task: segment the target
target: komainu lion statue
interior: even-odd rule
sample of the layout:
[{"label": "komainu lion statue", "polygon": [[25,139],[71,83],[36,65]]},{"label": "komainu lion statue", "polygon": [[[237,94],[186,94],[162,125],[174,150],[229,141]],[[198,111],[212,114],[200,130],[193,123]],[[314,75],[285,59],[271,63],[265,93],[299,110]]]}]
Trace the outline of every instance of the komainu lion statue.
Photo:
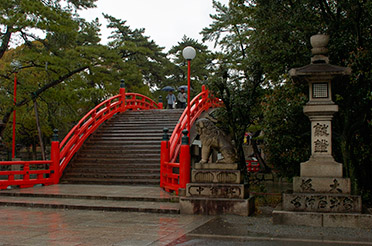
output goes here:
[{"label": "komainu lion statue", "polygon": [[198,163],[202,164],[207,163],[213,149],[217,150],[222,154],[223,158],[217,161],[217,163],[235,163],[237,159],[235,149],[232,144],[228,139],[226,135],[210,120],[205,118],[203,118],[196,121],[196,128],[197,132],[200,136],[201,144],[201,161]]}]

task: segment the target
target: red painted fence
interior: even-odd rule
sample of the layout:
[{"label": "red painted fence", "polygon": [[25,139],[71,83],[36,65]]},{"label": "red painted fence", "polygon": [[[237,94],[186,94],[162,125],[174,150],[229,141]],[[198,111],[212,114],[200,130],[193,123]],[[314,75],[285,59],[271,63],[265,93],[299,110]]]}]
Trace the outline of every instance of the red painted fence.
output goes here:
[{"label": "red painted fence", "polygon": [[64,170],[71,159],[79,149],[87,138],[104,122],[116,114],[124,112],[127,110],[139,110],[162,109],[162,103],[157,103],[145,96],[137,93],[126,93],[124,88],[120,88],[120,94],[112,97],[101,103],[85,115],[79,122],[66,136],[60,144],[57,138],[52,140],[51,153],[51,160],[45,161],[4,161],[0,162],[0,168],[9,170],[4,171],[0,171],[0,189],[5,189],[11,185],[17,185],[21,188],[31,187],[36,184],[41,184],[46,185],[57,184]]},{"label": "red painted fence", "polygon": [[[171,136],[169,142],[164,136],[161,146],[161,169],[160,186],[169,192],[174,191],[177,195],[179,188],[185,188],[186,184],[190,181],[190,168],[185,168],[185,165],[190,165],[190,156],[189,145],[181,144],[182,135],[182,131],[187,128],[187,108],[180,118]],[[210,93],[203,84],[202,92],[193,99],[190,104],[191,108],[190,113],[190,125],[192,126],[197,119],[201,114],[203,112],[213,107],[217,107],[221,106],[221,102],[219,99],[211,97]],[[179,162],[176,161],[178,157]],[[187,132],[183,133],[187,135]]]}]

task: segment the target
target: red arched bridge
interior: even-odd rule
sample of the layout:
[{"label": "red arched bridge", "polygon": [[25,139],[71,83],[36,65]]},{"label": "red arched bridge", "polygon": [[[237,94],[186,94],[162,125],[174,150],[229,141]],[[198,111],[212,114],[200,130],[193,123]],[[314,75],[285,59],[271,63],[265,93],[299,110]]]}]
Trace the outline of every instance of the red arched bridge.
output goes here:
[{"label": "red arched bridge", "polygon": [[[19,161],[0,161],[0,166],[8,166],[5,171],[0,171],[0,176],[5,177],[0,180],[0,189],[5,189],[9,186],[18,186],[22,188],[32,187],[37,184],[48,185],[57,184],[61,182],[92,183],[96,181],[117,184],[129,182],[126,177],[130,177],[131,182],[139,184],[158,184],[167,191],[174,191],[178,193],[178,188],[185,188],[190,178],[190,158],[189,141],[186,135],[183,137],[182,131],[187,128],[187,109],[183,111],[175,110],[162,110],[162,103],[157,103],[143,95],[135,93],[126,93],[125,88],[120,88],[120,93],[99,104],[82,118],[71,130],[60,143],[58,140],[58,136],[56,131],[51,144],[51,160]],[[220,106],[219,100],[212,97],[207,89],[203,85],[202,90],[190,103],[190,123],[191,127],[201,114],[211,108]],[[172,129],[170,139],[165,129],[162,141],[161,136],[164,127]],[[148,181],[151,176],[154,182]]]}]

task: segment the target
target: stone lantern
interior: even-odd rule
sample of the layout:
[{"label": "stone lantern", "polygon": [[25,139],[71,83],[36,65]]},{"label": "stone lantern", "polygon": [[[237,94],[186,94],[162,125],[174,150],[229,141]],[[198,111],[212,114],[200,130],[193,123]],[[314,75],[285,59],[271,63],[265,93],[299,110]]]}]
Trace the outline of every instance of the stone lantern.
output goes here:
[{"label": "stone lantern", "polygon": [[303,111],[309,118],[311,122],[311,156],[308,162],[301,163],[301,176],[320,177],[342,177],[342,164],[335,162],[332,156],[332,130],[331,123],[334,113],[338,112],[338,107],[332,100],[331,82],[338,83],[336,79],[351,73],[352,69],[329,64],[329,60],[327,56],[328,50],[326,46],[329,40],[329,36],[319,34],[311,37],[310,42],[313,47],[312,52],[313,56],[310,64],[303,67],[291,69],[290,74],[292,78],[307,82],[309,86],[309,101],[304,107]]},{"label": "stone lantern", "polygon": [[337,226],[350,227],[365,227],[370,228],[372,223],[372,216],[361,214],[362,208],[361,196],[351,195],[351,187],[349,178],[343,178],[342,168],[342,164],[335,161],[332,155],[332,126],[331,124],[334,113],[338,112],[338,107],[332,100],[331,83],[341,86],[341,78],[351,74],[351,68],[342,67],[329,64],[329,60],[327,56],[328,50],[326,46],[329,40],[329,35],[318,34],[311,37],[312,53],[311,63],[303,67],[290,69],[290,74],[293,79],[302,82],[308,83],[309,87],[309,100],[303,109],[304,113],[308,116],[311,122],[311,156],[307,162],[301,163],[300,170],[300,177],[293,177],[293,192],[282,193],[282,205],[273,211],[273,220],[274,224],[284,224],[339,227]]}]

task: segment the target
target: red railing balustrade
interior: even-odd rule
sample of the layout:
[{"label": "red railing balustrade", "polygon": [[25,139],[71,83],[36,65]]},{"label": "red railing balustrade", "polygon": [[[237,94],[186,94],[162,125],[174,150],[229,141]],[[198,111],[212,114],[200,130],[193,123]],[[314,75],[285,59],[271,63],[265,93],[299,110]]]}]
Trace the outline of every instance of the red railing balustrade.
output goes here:
[{"label": "red railing balustrade", "polygon": [[[164,188],[168,192],[175,192],[177,195],[179,188],[185,188],[186,183],[190,182],[190,167],[187,168],[179,163],[185,163],[184,165],[190,165],[190,151],[183,147],[183,153],[180,155],[182,131],[187,128],[187,108],[181,116],[179,121],[174,129],[169,141],[164,137],[161,146],[161,174],[160,187]],[[222,106],[222,102],[217,98],[213,98],[203,84],[202,88],[202,92],[193,99],[190,104],[190,129],[202,112],[203,112],[213,107],[218,107]],[[179,162],[176,161],[178,157]]]},{"label": "red railing balustrade", "polygon": [[1,169],[6,168],[11,170],[0,171],[0,189],[5,189],[9,186],[18,186],[21,188],[25,188],[32,187],[37,184],[50,185],[59,183],[59,141],[52,141],[51,150],[51,160],[47,160],[43,161],[42,160],[30,161],[1,161],[0,164]]},{"label": "red railing balustrade", "polygon": [[[98,105],[84,116],[70,131],[59,144],[57,136],[52,142],[51,153],[51,160],[43,161],[1,161],[0,166],[7,171],[0,171],[0,189],[6,189],[8,186],[17,185],[21,188],[31,187],[36,184],[50,185],[51,184],[57,184],[64,170],[69,162],[79,149],[87,138],[103,123],[116,114],[124,112],[127,110],[138,110],[163,109],[162,103],[157,103],[145,96],[137,93],[126,93],[124,88],[122,87],[119,94],[108,99]],[[11,169],[12,166],[17,168]]]}]

